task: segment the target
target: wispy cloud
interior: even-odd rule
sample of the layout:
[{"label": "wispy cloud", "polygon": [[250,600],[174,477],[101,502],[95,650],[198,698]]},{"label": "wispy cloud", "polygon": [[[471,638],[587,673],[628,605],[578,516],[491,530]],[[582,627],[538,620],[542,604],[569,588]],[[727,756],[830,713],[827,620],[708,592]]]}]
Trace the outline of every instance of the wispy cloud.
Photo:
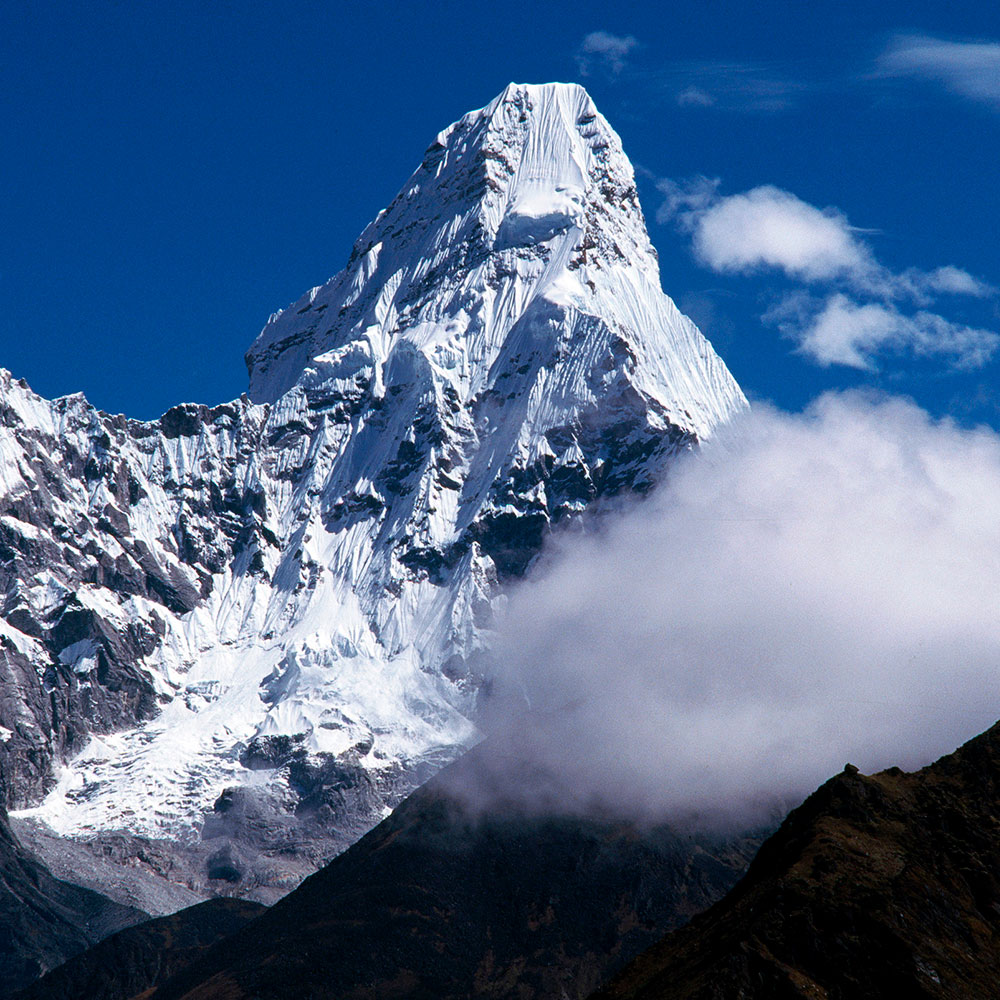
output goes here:
[{"label": "wispy cloud", "polygon": [[922,35],[898,36],[877,60],[876,68],[877,76],[921,78],[939,83],[955,94],[1000,109],[1000,43],[984,41],[968,42],[955,42]]},{"label": "wispy cloud", "polygon": [[953,264],[925,272],[913,267],[897,273],[881,264],[859,230],[838,209],[820,209],[775,186],[765,185],[740,194],[722,196],[716,180],[697,178],[682,185],[669,179],[658,182],[665,199],[657,214],[658,222],[674,221],[690,235],[696,260],[716,272],[749,274],[769,269],[781,271],[792,281],[850,289],[854,298],[839,290],[824,299],[801,293],[790,293],[764,316],[799,344],[799,349],[822,365],[838,364],[873,370],[875,354],[890,352],[946,356],[956,367],[978,367],[987,362],[1000,343],[996,333],[954,322],[925,308],[913,313],[903,312],[900,303],[926,307],[942,294],[985,298],[996,294],[996,289]]},{"label": "wispy cloud", "polygon": [[942,294],[946,294],[979,298],[989,298],[995,296],[998,291],[996,287],[973,276],[963,269],[950,265],[946,265],[925,273],[916,269],[908,269],[894,278],[899,287],[916,299],[927,298]]},{"label": "wispy cloud", "polygon": [[677,104],[683,107],[691,106],[700,107],[711,107],[716,103],[716,99],[706,91],[696,86],[690,85],[679,92],[676,96]]},{"label": "wispy cloud", "polygon": [[601,30],[590,33],[584,38],[577,50],[576,57],[578,68],[582,76],[591,75],[597,68],[614,75],[620,74],[625,67],[627,57],[638,45],[637,39],[632,35],[620,36]]},{"label": "wispy cloud", "polygon": [[766,114],[780,113],[800,106],[810,96],[846,93],[871,86],[874,79],[925,80],[942,86],[955,95],[1000,109],[1000,41],[953,41],[920,34],[897,35],[862,74],[846,68],[825,74],[809,73],[779,62],[710,60],[680,60],[652,65],[633,64],[629,59],[641,46],[633,35],[620,36],[599,29],[587,35],[574,53],[580,74],[587,76],[599,71],[615,77],[627,72],[631,81],[645,88],[649,99],[666,99],[682,108]]},{"label": "wispy cloud", "polygon": [[702,62],[679,62],[658,71],[663,86],[672,94],[677,104],[683,107],[710,107],[720,110],[772,113],[788,110],[798,104],[802,97],[812,89],[812,84],[784,75],[778,67],[749,62],[706,61]]},{"label": "wispy cloud", "polygon": [[776,64],[741,61],[659,61],[652,65],[634,58],[645,47],[634,35],[618,35],[598,29],[586,35],[575,51],[574,56],[579,73],[585,77],[600,73],[612,77],[626,77],[649,101],[668,101],[684,108],[759,113],[772,113],[787,110],[797,105],[803,96],[816,88],[814,83],[794,78]]}]

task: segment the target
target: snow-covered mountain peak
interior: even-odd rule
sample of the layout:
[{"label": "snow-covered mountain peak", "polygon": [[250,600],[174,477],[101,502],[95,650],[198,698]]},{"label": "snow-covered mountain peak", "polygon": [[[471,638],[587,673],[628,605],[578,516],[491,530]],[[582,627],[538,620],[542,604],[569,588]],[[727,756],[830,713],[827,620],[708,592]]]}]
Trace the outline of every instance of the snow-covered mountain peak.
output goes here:
[{"label": "snow-covered mountain peak", "polygon": [[[556,283],[574,269],[598,270],[605,261],[624,258],[656,282],[656,259],[647,236],[630,165],[617,135],[596,109],[586,90],[576,84],[510,85],[485,108],[469,113],[439,135],[394,201],[378,215],[357,240],[346,269],[271,319],[247,354],[252,399],[272,402],[296,383],[311,360],[354,341],[367,341],[380,361],[398,338],[421,340],[420,328],[445,318],[462,324],[464,315],[481,308],[476,295],[515,300],[497,319],[510,321],[544,284],[556,295]],[[496,346],[506,334],[487,314],[487,338]],[[490,343],[478,362],[490,364]]]},{"label": "snow-covered mountain peak", "polygon": [[[492,240],[494,249],[543,242],[570,225],[583,226],[588,203],[607,201],[611,192],[600,188],[613,178],[629,189],[633,186],[632,169],[615,132],[599,113],[587,92],[577,84],[511,85],[484,109],[468,114],[439,136],[417,174],[432,174],[435,180],[450,170],[483,182],[478,208],[486,242]],[[616,204],[617,212],[626,214],[638,207],[635,201],[627,199]],[[642,226],[641,213],[634,221]]]},{"label": "snow-covered mountain peak", "polygon": [[505,580],[525,574],[551,526],[621,492],[642,492],[665,475],[675,454],[692,449],[747,404],[742,392],[704,337],[663,292],[628,161],[617,136],[577,85],[511,85],[497,99],[442,131],[396,199],[362,232],[344,270],[271,319],[249,351],[250,397],[212,408],[185,403],[151,424],[100,414],[80,396],[49,402],[0,376],[0,674],[20,696],[0,705],[0,770],[10,805],[36,804],[32,814],[65,836],[87,838],[116,832],[186,844],[204,863],[199,888],[218,871],[251,873],[265,899],[353,840],[413,786],[476,740],[476,702],[488,678],[488,647]]}]

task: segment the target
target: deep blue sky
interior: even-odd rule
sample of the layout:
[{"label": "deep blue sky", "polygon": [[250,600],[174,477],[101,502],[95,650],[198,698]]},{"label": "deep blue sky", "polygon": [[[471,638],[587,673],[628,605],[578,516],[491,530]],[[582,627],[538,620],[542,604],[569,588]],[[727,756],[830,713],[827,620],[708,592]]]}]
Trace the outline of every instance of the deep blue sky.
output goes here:
[{"label": "deep blue sky", "polygon": [[[991,285],[1000,285],[998,154],[1000,150],[1000,74],[987,43],[1000,42],[1000,15],[981,2],[949,10],[938,2],[624,4],[574,3],[32,3],[10,0],[0,8],[0,362],[48,397],[81,390],[102,409],[150,418],[182,399],[218,403],[245,389],[244,353],[269,315],[340,269],[361,229],[397,192],[438,130],[496,95],[508,81],[580,80],[618,131],[640,174],[640,191],[668,293],[696,317],[750,395],[796,409],[823,388],[862,384],[909,394],[934,412],[1000,424],[997,361],[959,372],[944,355],[915,359],[905,350],[878,357],[877,371],[817,365],[760,318],[778,298],[805,285],[774,269],[718,274],[694,260],[690,235],[671,221],[656,223],[660,178],[719,177],[722,196],[772,184],[819,208],[836,207],[888,272],[955,266]],[[960,77],[965,49],[948,50],[958,61],[938,72],[934,63],[886,73],[885,53],[912,37],[965,44],[984,85]],[[996,295],[950,298],[931,305],[946,321],[1000,332]],[[625,52],[580,57],[585,38],[598,31],[625,42]]]}]

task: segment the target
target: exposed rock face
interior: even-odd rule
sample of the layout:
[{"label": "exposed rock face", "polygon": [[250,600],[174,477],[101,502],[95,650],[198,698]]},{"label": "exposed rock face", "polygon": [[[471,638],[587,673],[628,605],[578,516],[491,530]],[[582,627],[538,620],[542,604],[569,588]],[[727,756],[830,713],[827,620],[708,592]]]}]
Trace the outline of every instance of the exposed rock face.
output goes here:
[{"label": "exposed rock face", "polygon": [[503,579],[525,572],[551,525],[615,493],[648,490],[678,452],[690,449],[747,404],[709,344],[663,293],[628,162],[617,137],[579,86],[513,86],[439,135],[398,197],[362,234],[344,271],[271,319],[248,353],[251,395],[218,407],[179,405],[151,424],[98,413],[79,396],[47,402],[6,374],[0,375],[0,767],[4,799],[65,835],[143,862],[170,841],[179,845],[172,877],[202,892],[235,892],[272,900],[368,829],[411,789],[477,739],[474,716]]},{"label": "exposed rock face", "polygon": [[667,928],[678,925],[719,897],[739,877],[760,841],[755,835],[723,837],[689,836],[665,827],[641,829],[622,822],[504,813],[471,814],[443,792],[453,779],[466,786],[475,779],[481,756],[493,749],[486,743],[408,798],[386,821],[254,922],[158,989],[155,1000],[312,997],[345,1000],[406,998],[522,1000],[580,998]]},{"label": "exposed rock face", "polygon": [[20,845],[11,833],[4,813],[0,809],[0,997],[7,997],[39,976],[118,930],[145,919],[146,913],[117,904],[97,893],[57,880]]},{"label": "exposed rock face", "polygon": [[1000,965],[1000,724],[916,774],[893,769],[866,777],[850,767],[824,785],[790,816],[762,848],[742,882],[721,902],[639,958],[593,1000],[706,1000],[710,998],[863,1000],[888,997],[966,1000],[996,996]]},{"label": "exposed rock face", "polygon": [[[178,689],[162,663],[168,624],[182,620],[213,589],[213,574],[223,571],[255,525],[254,505],[262,499],[253,487],[233,483],[236,466],[249,464],[261,426],[243,426],[248,404],[238,403],[213,409],[191,408],[204,422],[205,433],[197,439],[198,470],[185,469],[192,440],[172,438],[155,426],[97,413],[79,395],[46,402],[6,373],[0,371],[0,506],[0,592],[3,602],[0,623],[0,784],[8,807],[35,801],[52,785],[52,765],[85,749],[92,734],[132,728],[174,698]],[[79,788],[81,800],[97,790]],[[218,482],[204,478],[217,471]]]}]

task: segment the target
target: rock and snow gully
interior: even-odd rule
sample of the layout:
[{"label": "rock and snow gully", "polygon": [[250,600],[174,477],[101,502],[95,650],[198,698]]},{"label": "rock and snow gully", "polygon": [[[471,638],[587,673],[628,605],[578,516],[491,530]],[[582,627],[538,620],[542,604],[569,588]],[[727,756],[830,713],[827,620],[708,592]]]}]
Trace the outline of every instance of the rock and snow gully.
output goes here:
[{"label": "rock and snow gully", "polygon": [[610,494],[647,489],[677,452],[689,449],[747,405],[742,393],[708,342],[663,292],[628,161],[617,136],[578,85],[514,85],[440,134],[398,196],[361,234],[343,271],[270,319],[247,354],[250,394],[218,407],[182,404],[151,424],[97,412],[81,395],[46,401],[6,373],[0,375],[0,770],[7,803],[56,869],[74,841],[205,894],[224,889],[271,900],[363,833],[408,791],[476,740],[474,714],[486,643],[505,579],[523,573],[551,524]]}]

